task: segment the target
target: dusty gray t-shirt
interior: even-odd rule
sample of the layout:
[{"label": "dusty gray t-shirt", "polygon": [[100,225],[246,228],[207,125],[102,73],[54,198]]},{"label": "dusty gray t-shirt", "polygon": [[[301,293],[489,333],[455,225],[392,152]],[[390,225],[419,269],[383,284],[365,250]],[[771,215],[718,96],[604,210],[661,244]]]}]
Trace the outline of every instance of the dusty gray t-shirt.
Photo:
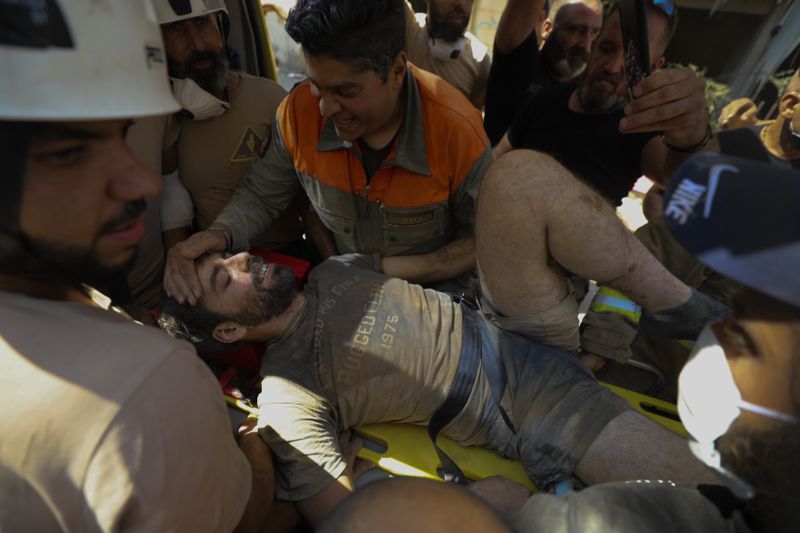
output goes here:
[{"label": "dusty gray t-shirt", "polygon": [[[261,433],[278,457],[278,498],[293,500],[305,499],[320,491],[343,472],[345,463],[339,452],[337,433],[343,429],[369,423],[386,422],[426,423],[445,399],[454,377],[461,350],[461,311],[448,295],[379,274],[360,266],[329,260],[314,269],[304,291],[306,303],[298,319],[283,338],[267,347],[262,366],[262,392],[259,397]],[[448,435],[465,443],[472,443],[484,430],[484,409],[488,394],[479,378],[465,410],[448,429]]]},{"label": "dusty gray t-shirt", "polygon": [[[337,435],[343,429],[370,423],[395,422],[426,424],[448,395],[461,357],[462,313],[474,313],[455,304],[448,295],[369,271],[371,256],[352,255],[324,262],[313,271],[304,291],[307,302],[294,323],[282,338],[268,346],[262,364],[262,392],[259,398],[261,434],[276,455],[279,499],[303,500],[321,491],[343,473],[346,466],[339,449]],[[586,450],[609,421],[627,408],[624,401],[599,385],[571,354],[539,344],[484,323],[481,333],[487,356],[502,360],[508,382],[501,403],[516,429],[505,424],[490,396],[490,385],[481,363],[467,403],[457,417],[442,432],[462,445],[482,445],[511,458],[520,458],[533,482],[546,484],[570,474]]]}]

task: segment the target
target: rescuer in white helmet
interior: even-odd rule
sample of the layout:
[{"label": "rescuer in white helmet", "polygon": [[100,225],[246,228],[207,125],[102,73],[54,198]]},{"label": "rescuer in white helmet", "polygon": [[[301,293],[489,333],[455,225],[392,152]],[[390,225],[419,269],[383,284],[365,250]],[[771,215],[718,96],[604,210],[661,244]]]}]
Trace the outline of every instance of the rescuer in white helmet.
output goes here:
[{"label": "rescuer in white helmet", "polygon": [[[272,80],[248,74],[231,66],[233,55],[226,45],[229,22],[228,13],[223,0],[154,0],[154,5],[164,40],[167,63],[175,96],[182,108],[166,136],[166,162],[170,163],[164,169],[165,190],[161,200],[161,219],[167,249],[188,238],[194,230],[206,230],[228,202],[270,136],[278,106],[287,92]],[[283,212],[269,229],[254,237],[250,244],[298,257],[310,258],[303,240],[304,228],[300,218],[305,218],[307,201],[302,191],[291,206]]]},{"label": "rescuer in white helmet", "polygon": [[[230,531],[241,519],[251,493],[257,494],[262,485],[233,439],[218,383],[188,344],[177,342],[156,329],[138,324],[111,309],[108,299],[90,287],[120,276],[131,262],[144,230],[141,215],[145,200],[158,194],[161,182],[136,159],[124,141],[133,118],[171,113],[179,109],[169,90],[164,49],[152,5],[143,1],[51,0],[43,2],[0,1],[0,144],[0,403],[0,528],[4,531]],[[268,451],[257,436],[242,435],[241,446],[261,471],[272,472]]]}]

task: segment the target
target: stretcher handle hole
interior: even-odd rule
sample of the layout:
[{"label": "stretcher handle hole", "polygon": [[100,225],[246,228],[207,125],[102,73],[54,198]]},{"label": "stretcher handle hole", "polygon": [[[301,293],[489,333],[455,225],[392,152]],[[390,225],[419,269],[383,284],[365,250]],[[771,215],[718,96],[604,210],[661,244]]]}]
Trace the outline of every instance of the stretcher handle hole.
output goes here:
[{"label": "stretcher handle hole", "polygon": [[385,443],[374,440],[371,438],[359,433],[359,435],[363,441],[363,447],[375,453],[380,455],[384,454],[388,451],[388,447]]},{"label": "stretcher handle hole", "polygon": [[640,408],[649,413],[666,418],[673,420],[680,423],[680,419],[677,413],[670,411],[646,402],[640,402]]}]

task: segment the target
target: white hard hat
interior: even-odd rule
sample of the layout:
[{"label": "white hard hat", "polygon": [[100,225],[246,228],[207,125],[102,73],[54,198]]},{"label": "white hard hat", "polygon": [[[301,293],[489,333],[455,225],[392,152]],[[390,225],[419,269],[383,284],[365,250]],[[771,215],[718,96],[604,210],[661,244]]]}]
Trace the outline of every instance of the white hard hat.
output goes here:
[{"label": "white hard hat", "polygon": [[156,9],[157,17],[159,24],[166,24],[206,15],[218,12],[224,12],[227,16],[228,12],[225,5],[224,0],[154,0],[154,5]]},{"label": "white hard hat", "polygon": [[171,113],[180,109],[172,96],[168,81],[165,55],[161,35],[150,0],[47,0],[36,2],[21,2],[17,0],[0,0],[0,92],[0,120],[26,121],[111,119]]}]

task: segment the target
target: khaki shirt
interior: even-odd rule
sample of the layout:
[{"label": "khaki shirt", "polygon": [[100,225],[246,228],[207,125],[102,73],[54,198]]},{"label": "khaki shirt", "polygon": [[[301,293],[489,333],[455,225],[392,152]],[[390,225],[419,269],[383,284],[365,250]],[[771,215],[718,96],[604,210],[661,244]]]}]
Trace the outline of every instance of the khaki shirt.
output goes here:
[{"label": "khaki shirt", "polygon": [[435,74],[449,83],[466,96],[475,107],[482,109],[485,105],[487,84],[491,67],[491,59],[488,51],[488,47],[469,32],[465,32],[466,46],[456,59],[442,60],[432,57],[430,51],[429,42],[431,38],[426,25],[427,18],[425,13],[414,13],[410,5],[406,1],[406,30],[405,47],[410,61],[421,68]]},{"label": "khaki shirt", "polygon": [[[195,219],[198,229],[206,229],[228,203],[242,179],[257,158],[275,120],[276,109],[287,93],[279,85],[269,80],[238,72],[241,82],[237,92],[229,97],[231,107],[219,117],[198,121],[183,117],[179,118],[180,134],[178,141],[179,172],[181,180],[191,195],[195,210]],[[259,234],[252,239],[251,244],[274,249],[303,238],[299,211],[293,205],[283,210],[266,232],[262,226]]]},{"label": "khaki shirt", "polygon": [[177,341],[154,328],[137,324],[113,312],[80,303],[42,300],[0,291],[0,456],[0,528],[4,531],[229,531],[238,523],[250,494],[251,481],[250,466],[232,438],[226,409],[217,382],[188,343]]}]

